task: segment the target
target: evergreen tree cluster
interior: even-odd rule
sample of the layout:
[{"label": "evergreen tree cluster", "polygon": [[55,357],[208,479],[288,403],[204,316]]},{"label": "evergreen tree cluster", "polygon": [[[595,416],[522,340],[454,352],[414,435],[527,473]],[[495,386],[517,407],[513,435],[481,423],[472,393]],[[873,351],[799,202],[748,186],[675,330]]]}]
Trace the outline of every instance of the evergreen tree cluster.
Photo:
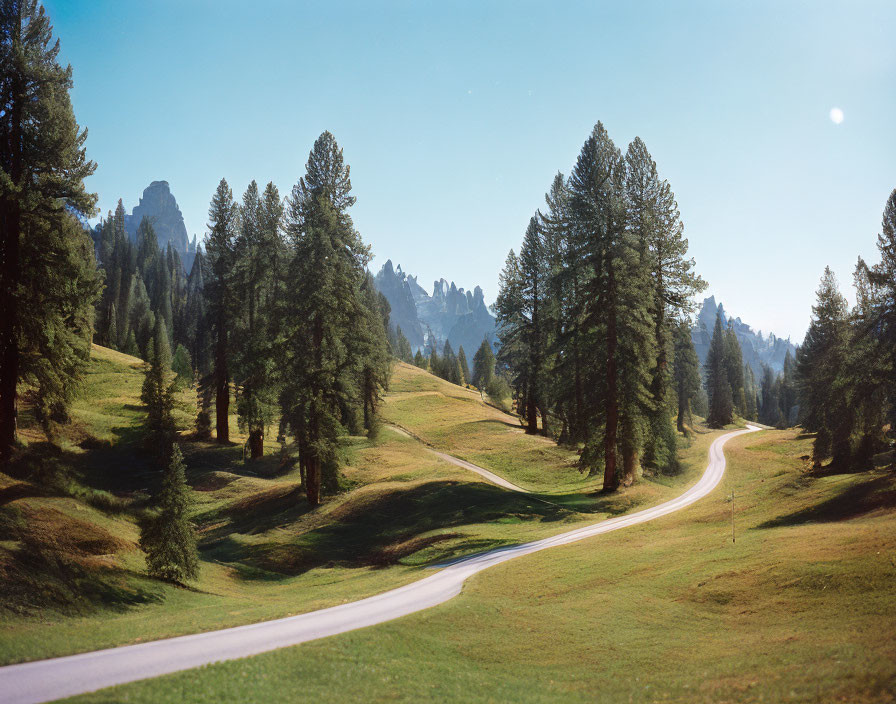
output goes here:
[{"label": "evergreen tree cluster", "polygon": [[172,394],[167,372],[173,368],[176,384],[199,380],[197,436],[210,438],[213,408],[217,443],[229,443],[232,399],[241,429],[247,431],[250,457],[262,457],[267,430],[279,420],[279,439],[293,438],[309,502],[318,504],[321,492],[338,488],[338,439],[341,434],[371,431],[391,370],[391,356],[413,362],[410,346],[400,329],[388,335],[389,303],[376,289],[367,268],[371,253],[355,229],[348,211],[354,202],[348,168],[333,136],[325,131],[314,144],[303,177],[284,201],[272,182],[262,190],[253,180],[238,203],[224,178],[211,199],[205,251],[198,251],[189,275],[184,272],[179,255],[170,247],[160,252],[151,221],[142,220],[134,244],[125,233],[123,204],[100,225],[95,238],[96,250],[108,284],[97,306],[97,342],[144,358],[149,364],[144,392],[148,411],[148,442],[156,448],[167,427],[156,410],[165,394]]},{"label": "evergreen tree cluster", "polygon": [[812,457],[816,468],[829,459],[832,470],[843,471],[866,469],[874,455],[886,446],[888,428],[891,435],[896,424],[896,188],[886,201],[878,243],[880,262],[870,267],[859,257],[854,273],[856,304],[851,310],[840,292],[836,278],[830,268],[826,268],[819,287],[810,326],[796,359],[793,390],[798,406],[799,421],[807,431],[815,434]]},{"label": "evergreen tree cluster", "polygon": [[348,209],[354,204],[348,167],[332,134],[325,132],[315,141],[304,174],[285,201],[271,182],[262,190],[252,181],[238,205],[227,182],[222,179],[211,201],[205,254],[198,270],[203,298],[196,304],[195,359],[208,360],[198,370],[201,381],[197,429],[201,434],[209,431],[211,405],[215,406],[216,439],[221,444],[229,441],[230,400],[235,395],[238,424],[248,431],[251,458],[261,457],[267,430],[279,419],[279,439],[291,438],[296,449],[306,495],[311,505],[319,504],[321,493],[338,490],[339,436],[373,430],[383,391],[387,388],[391,367],[391,351],[386,331],[389,309],[366,269],[371,254],[354,227]]},{"label": "evergreen tree cluster", "polygon": [[750,364],[744,364],[740,345],[731,324],[724,331],[718,315],[704,368],[704,376],[707,399],[707,424],[714,428],[721,428],[733,422],[736,416],[780,428],[791,427],[796,421],[795,360],[788,349],[785,357],[782,374],[776,374],[768,365],[763,365],[761,378],[758,384]]},{"label": "evergreen tree cluster", "polygon": [[445,341],[440,355],[434,345],[430,345],[428,355],[419,351],[413,360],[416,365],[449,382],[465,387],[471,381],[471,374],[466,354],[462,346],[455,353],[449,341]]},{"label": "evergreen tree cluster", "polygon": [[675,468],[677,438],[671,416],[678,412],[680,428],[700,387],[697,357],[686,331],[692,296],[706,286],[694,272],[675,199],[668,182],[662,179],[642,140],[636,138],[623,156],[599,122],[584,144],[569,179],[557,173],[546,196],[546,209],[531,217],[518,255],[511,250],[502,273],[496,306],[501,344],[496,363],[508,373],[516,407],[529,433],[541,432],[582,447],[581,467],[591,474],[603,473],[605,490],[614,490],[620,482],[633,482],[638,465],[665,472]]},{"label": "evergreen tree cluster", "polygon": [[96,196],[86,191],[84,179],[96,169],[85,153],[86,130],[81,130],[74,116],[69,94],[72,84],[72,69],[58,62],[60,47],[44,8],[35,0],[0,3],[0,312],[0,464],[10,459],[16,442],[19,393],[23,383],[34,389],[38,417],[43,421],[64,420],[89,357],[94,302],[101,289],[101,279],[96,271],[90,239],[80,221],[93,215]]},{"label": "evergreen tree cluster", "polygon": [[202,265],[201,254],[197,256],[189,276],[185,273],[180,255],[170,244],[161,251],[151,220],[144,218],[138,226],[135,242],[130,239],[125,229],[125,209],[120,199],[116,209],[105,218],[93,232],[97,261],[105,275],[105,287],[96,307],[94,340],[99,344],[148,360],[151,354],[149,342],[155,335],[156,321],[160,319],[169,347],[177,347],[180,358],[197,353],[196,335],[203,325],[201,314],[202,280],[198,270]]}]

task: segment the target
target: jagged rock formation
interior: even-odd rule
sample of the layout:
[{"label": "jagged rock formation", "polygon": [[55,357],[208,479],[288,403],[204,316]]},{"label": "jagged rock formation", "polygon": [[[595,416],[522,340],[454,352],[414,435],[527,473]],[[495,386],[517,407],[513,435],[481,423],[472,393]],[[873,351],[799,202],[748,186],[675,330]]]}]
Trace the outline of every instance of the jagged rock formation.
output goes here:
[{"label": "jagged rock formation", "polygon": [[185,267],[188,272],[196,253],[196,240],[195,235],[191,243],[188,237],[184,219],[167,181],[153,181],[144,191],[138,205],[134,207],[131,214],[125,216],[125,227],[132,240],[136,238],[137,229],[142,219],[147,216],[152,222],[160,248],[164,250],[170,242],[181,255]]},{"label": "jagged rock formation", "polygon": [[418,317],[414,295],[409,280],[413,277],[407,277],[399,265],[396,270],[388,259],[374,279],[378,291],[384,295],[391,307],[390,322],[393,327],[400,327],[404,335],[408,340],[413,350],[421,349],[424,344],[424,335]]},{"label": "jagged rock formation", "polygon": [[482,289],[477,285],[473,291],[467,291],[444,279],[434,282],[431,297],[418,283],[416,277],[405,275],[400,266],[394,269],[390,259],[385,263],[375,279],[378,290],[386,297],[392,307],[391,324],[400,327],[414,349],[428,348],[435,345],[439,352],[447,339],[456,353],[462,345],[470,361],[484,338],[495,344],[495,320],[485,304]]},{"label": "jagged rock formation", "polygon": [[744,362],[750,365],[758,381],[761,376],[763,363],[778,373],[782,372],[785,357],[788,349],[795,358],[797,348],[787,339],[778,338],[772,332],[765,338],[761,331],[756,332],[739,318],[729,318],[721,303],[716,303],[715,297],[711,296],[703,301],[698,315],[696,327],[692,331],[692,337],[701,366],[705,362],[717,314],[722,317],[722,324],[724,328],[731,324],[740,344]]}]

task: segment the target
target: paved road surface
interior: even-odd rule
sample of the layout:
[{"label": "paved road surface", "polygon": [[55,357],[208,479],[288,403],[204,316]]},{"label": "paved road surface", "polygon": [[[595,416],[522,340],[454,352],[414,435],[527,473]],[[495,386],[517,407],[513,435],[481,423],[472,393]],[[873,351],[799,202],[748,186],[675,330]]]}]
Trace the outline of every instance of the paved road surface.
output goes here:
[{"label": "paved road surface", "polygon": [[570,543],[657,518],[688,506],[711,492],[721,480],[726,467],[722,446],[730,438],[760,429],[749,425],[747,430],[734,431],[717,438],[710,447],[708,467],[699,481],[678,497],[654,507],[526,544],[495,550],[460,560],[421,580],[367,599],[300,615],[238,627],[10,666],[0,668],[0,700],[6,704],[33,704],[93,691],[110,686],[158,676],[215,662],[240,658],[381,623],[440,604],[459,594],[464,581],[474,574],[495,565],[520,556]]}]

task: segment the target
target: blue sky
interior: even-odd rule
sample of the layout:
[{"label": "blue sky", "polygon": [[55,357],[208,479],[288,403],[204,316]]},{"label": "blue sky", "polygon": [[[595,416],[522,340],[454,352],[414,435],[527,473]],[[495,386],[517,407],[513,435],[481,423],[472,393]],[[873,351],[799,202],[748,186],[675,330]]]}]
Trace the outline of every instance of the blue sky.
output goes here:
[{"label": "blue sky", "polygon": [[[619,2],[615,3],[443,2],[173,2],[45,0],[63,51],[74,70],[73,102],[79,122],[89,129],[88,154],[99,166],[89,183],[105,213],[121,197],[130,211],[151,180],[169,180],[191,234],[204,235],[209,200],[219,179],[225,176],[239,197],[251,179],[276,182],[284,196],[301,175],[313,140],[326,128],[335,134],[352,169],[356,225],[375,253],[374,270],[390,257],[427,287],[442,276],[466,288],[479,284],[492,302],[507,250],[518,247],[529,219],[558,169],[567,174],[595,121],[602,120],[622,150],[635,135],[642,137],[676,194],[697,268],[726,309],[758,328],[802,340],[820,273],[830,263],[847,289],[857,255],[876,261],[875,241],[885,200],[896,184],[896,2]],[[828,115],[836,105],[846,118],[837,126]]]}]

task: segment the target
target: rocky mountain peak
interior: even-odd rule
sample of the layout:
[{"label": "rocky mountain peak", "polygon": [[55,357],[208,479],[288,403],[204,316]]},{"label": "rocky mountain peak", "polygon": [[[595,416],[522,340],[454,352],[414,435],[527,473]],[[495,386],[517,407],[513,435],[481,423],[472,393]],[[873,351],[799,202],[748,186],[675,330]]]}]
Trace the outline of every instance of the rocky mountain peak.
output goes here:
[{"label": "rocky mountain peak", "polygon": [[152,182],[143,192],[142,196],[130,215],[125,216],[125,228],[133,240],[136,236],[137,228],[144,217],[149,218],[155,231],[160,248],[165,249],[169,243],[182,255],[189,253],[191,248],[183,216],[167,181],[159,180]]}]

